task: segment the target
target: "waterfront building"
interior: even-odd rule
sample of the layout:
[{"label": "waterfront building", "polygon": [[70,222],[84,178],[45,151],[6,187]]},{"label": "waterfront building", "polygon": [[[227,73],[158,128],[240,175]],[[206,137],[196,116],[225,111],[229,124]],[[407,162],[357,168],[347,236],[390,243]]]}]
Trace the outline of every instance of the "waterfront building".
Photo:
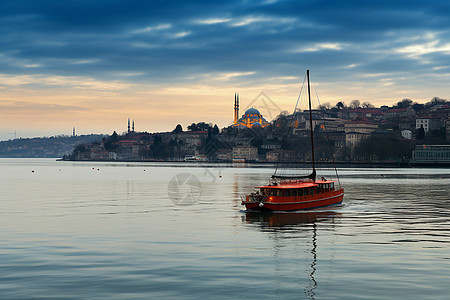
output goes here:
[{"label": "waterfront building", "polygon": [[253,146],[237,146],[232,148],[232,157],[233,161],[256,161],[258,158],[258,148]]},{"label": "waterfront building", "polygon": [[280,149],[276,150],[273,150],[267,153],[266,154],[266,160],[270,162],[285,162],[294,161],[295,159],[295,151],[291,150],[285,150]]},{"label": "waterfront building", "polygon": [[417,145],[415,150],[413,152],[413,156],[412,163],[439,164],[450,164],[450,145]]},{"label": "waterfront building", "polygon": [[183,131],[185,132],[172,133],[168,134],[165,138],[168,143],[170,140],[177,141],[179,147],[178,151],[186,155],[195,156],[200,155],[198,150],[202,143],[207,137],[208,133],[207,131]]},{"label": "waterfront building", "polygon": [[216,152],[216,159],[220,161],[232,161],[232,154],[230,149],[217,149]]},{"label": "waterfront building", "polygon": [[370,136],[370,134],[378,129],[378,125],[363,118],[359,117],[355,119],[344,123],[344,127],[346,144],[351,147],[353,147],[361,140]]}]

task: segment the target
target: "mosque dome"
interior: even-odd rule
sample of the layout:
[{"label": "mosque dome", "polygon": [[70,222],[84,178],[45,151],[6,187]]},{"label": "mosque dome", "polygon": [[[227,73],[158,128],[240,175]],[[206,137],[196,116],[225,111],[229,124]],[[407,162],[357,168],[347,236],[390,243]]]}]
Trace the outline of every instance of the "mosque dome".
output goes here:
[{"label": "mosque dome", "polygon": [[247,109],[242,117],[238,119],[239,111],[239,99],[238,95],[235,95],[234,118],[235,116],[233,127],[242,128],[253,128],[251,127],[260,128],[264,128],[268,126],[269,126],[269,124],[257,109],[252,107]]},{"label": "mosque dome", "polygon": [[245,115],[260,115],[260,113],[257,109],[253,108],[250,108],[246,110]]}]

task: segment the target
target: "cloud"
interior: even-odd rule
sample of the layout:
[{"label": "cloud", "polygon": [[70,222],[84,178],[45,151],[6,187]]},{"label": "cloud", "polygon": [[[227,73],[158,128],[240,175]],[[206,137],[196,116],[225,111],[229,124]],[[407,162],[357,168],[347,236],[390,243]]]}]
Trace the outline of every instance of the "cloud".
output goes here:
[{"label": "cloud", "polygon": [[[308,66],[321,70],[328,67],[322,74],[332,79],[334,70],[345,73],[350,65],[358,66],[361,72],[375,60],[383,61],[387,53],[404,55],[405,59],[415,60],[419,56],[438,54],[446,55],[449,46],[445,43],[439,44],[412,42],[415,37],[410,34],[418,28],[422,31],[435,32],[435,39],[444,40],[448,32],[449,24],[442,11],[445,5],[434,1],[426,5],[419,1],[401,2],[396,1],[371,3],[323,1],[319,2],[281,1],[244,2],[238,5],[231,1],[216,3],[205,1],[146,3],[138,1],[116,1],[107,5],[102,0],[92,1],[69,1],[56,5],[49,1],[40,1],[39,5],[32,1],[23,1],[20,6],[12,1],[1,2],[0,9],[4,15],[0,22],[0,32],[3,38],[0,42],[0,51],[7,60],[0,60],[3,72],[13,74],[47,74],[51,76],[90,76],[100,81],[121,79],[111,74],[132,73],[142,74],[134,80],[166,82],[174,82],[190,76],[199,78],[208,73],[226,73],[254,71],[261,80],[267,76],[297,76]],[[318,55],[301,56],[307,52]],[[440,67],[445,57],[440,57]],[[392,72],[400,71],[392,67]]]},{"label": "cloud", "polygon": [[227,23],[231,21],[233,19],[229,18],[207,18],[209,19],[205,19],[195,20],[194,23],[202,24],[206,25],[210,25],[223,23]]},{"label": "cloud", "polygon": [[[418,91],[417,86],[423,87],[425,91],[415,94],[420,98],[426,93],[446,97],[450,60],[450,28],[450,3],[435,0],[421,1],[382,0],[373,2],[361,1],[297,1],[293,0],[273,1],[221,1],[217,2],[202,0],[185,1],[91,0],[43,1],[25,0],[21,1],[5,0],[0,3],[0,98],[11,90],[22,91],[28,97],[27,91],[65,89],[69,91],[99,91],[103,93],[131,93],[146,90],[146,86],[161,90],[169,88],[181,91],[190,86],[217,88],[217,93],[238,89],[255,91],[269,85],[272,92],[284,93],[309,68],[322,87],[346,86],[343,90],[335,88],[325,94],[334,98],[343,96],[349,90],[358,91],[362,97],[349,92],[349,98],[376,98],[388,102],[399,91]],[[385,86],[386,82],[377,82],[382,77],[389,78],[390,89],[381,94],[373,87]]]},{"label": "cloud", "polygon": [[158,31],[163,30],[169,29],[173,26],[170,24],[161,24],[154,26],[150,26],[140,29],[133,30],[132,33],[135,34],[145,33]]},{"label": "cloud", "polygon": [[325,50],[335,50],[337,51],[343,49],[344,45],[340,43],[319,43],[313,45],[304,47],[294,50],[294,52],[315,52]]},{"label": "cloud", "polygon": [[102,81],[93,79],[88,77],[70,76],[53,76],[31,75],[10,75],[0,74],[0,86],[18,87],[23,88],[27,86],[37,86],[41,89],[45,87],[69,88],[88,90],[120,90],[129,89],[133,84],[122,82]]},{"label": "cloud", "polygon": [[46,115],[55,114],[60,115],[66,113],[70,113],[89,110],[89,108],[85,107],[70,105],[57,104],[51,103],[38,103],[27,101],[16,101],[0,100],[0,110],[9,114],[29,115],[40,114],[48,114]]}]

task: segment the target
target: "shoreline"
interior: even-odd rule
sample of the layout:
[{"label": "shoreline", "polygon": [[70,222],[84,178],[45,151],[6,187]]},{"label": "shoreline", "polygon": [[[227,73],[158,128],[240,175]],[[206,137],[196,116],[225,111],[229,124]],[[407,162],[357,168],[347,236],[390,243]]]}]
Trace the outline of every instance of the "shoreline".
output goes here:
[{"label": "shoreline", "polygon": [[[281,163],[273,162],[260,162],[256,161],[242,162],[220,161],[190,161],[168,160],[67,160],[60,158],[55,161],[80,162],[86,162],[127,163],[152,163],[171,164],[176,163],[181,166],[184,165],[188,166],[197,165],[204,167],[224,166],[231,167],[237,166],[248,167],[254,167],[258,166],[265,167],[274,167],[278,165],[288,165],[294,167],[310,166],[312,162],[279,162]],[[319,167],[324,166],[328,167],[335,166],[341,168],[353,168],[357,167],[370,168],[428,168],[432,167],[435,168],[450,168],[450,162],[427,162],[427,163],[407,161],[374,161],[370,162],[366,161],[350,162],[345,161],[329,162],[319,162],[314,163]]]}]

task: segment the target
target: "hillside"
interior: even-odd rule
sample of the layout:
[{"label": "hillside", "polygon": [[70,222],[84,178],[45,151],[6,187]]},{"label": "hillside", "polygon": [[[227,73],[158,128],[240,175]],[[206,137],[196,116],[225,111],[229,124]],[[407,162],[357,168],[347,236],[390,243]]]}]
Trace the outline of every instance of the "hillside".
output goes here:
[{"label": "hillside", "polygon": [[63,136],[36,138],[23,138],[4,141],[0,141],[0,158],[60,158],[71,153],[76,145],[81,144],[90,143],[101,140],[106,135],[94,134],[89,135],[73,136]]}]

